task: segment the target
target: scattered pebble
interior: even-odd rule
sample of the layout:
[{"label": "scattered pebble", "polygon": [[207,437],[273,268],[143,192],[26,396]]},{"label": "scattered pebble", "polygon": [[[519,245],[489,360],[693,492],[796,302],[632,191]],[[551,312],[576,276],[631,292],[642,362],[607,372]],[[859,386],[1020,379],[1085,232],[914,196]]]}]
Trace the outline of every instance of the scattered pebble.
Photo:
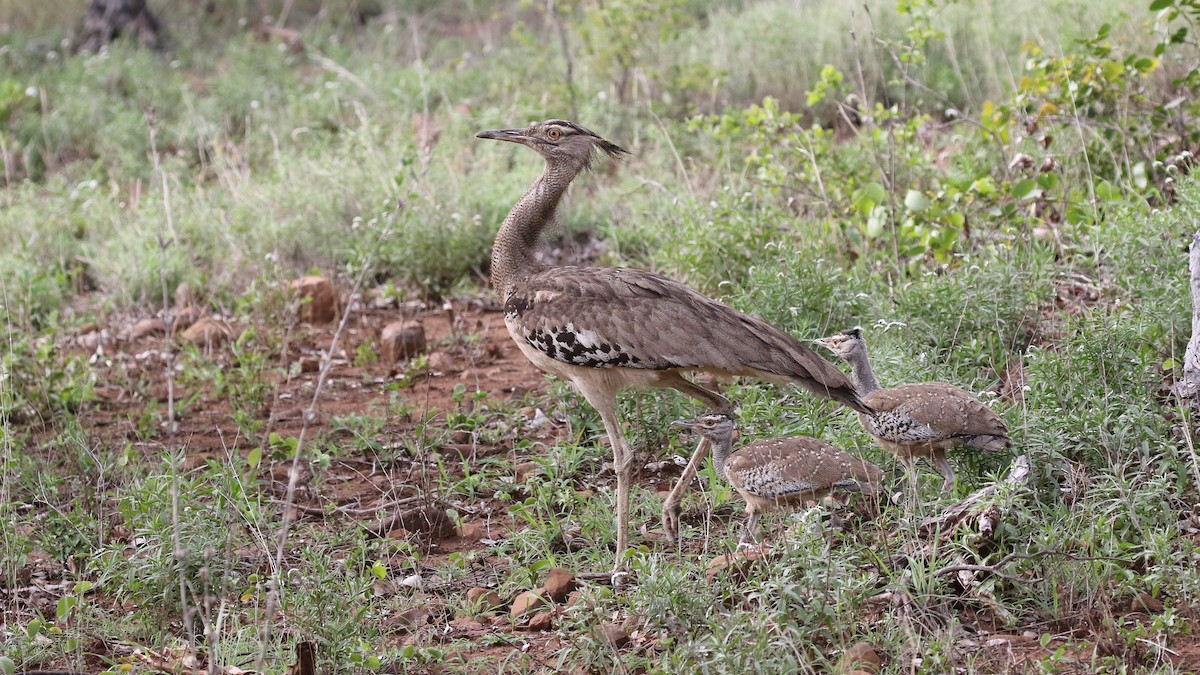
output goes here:
[{"label": "scattered pebble", "polygon": [[389,365],[425,352],[427,345],[425,330],[421,323],[414,321],[395,321],[385,326],[382,330],[380,336],[380,356],[383,362]]},{"label": "scattered pebble", "polygon": [[205,317],[196,321],[179,335],[179,340],[184,343],[200,346],[209,349],[221,346],[231,338],[233,333],[232,328],[224,321],[210,317]]},{"label": "scattered pebble", "polygon": [[545,631],[552,628],[553,620],[553,613],[549,611],[544,611],[536,614],[530,619],[527,628],[532,631]]},{"label": "scattered pebble", "polygon": [[849,675],[854,672],[877,673],[881,667],[882,663],[878,654],[872,645],[866,642],[860,642],[845,650],[838,663],[834,673]]},{"label": "scattered pebble", "polygon": [[303,301],[299,309],[299,321],[317,324],[332,322],[336,316],[335,298],[331,283],[326,279],[319,276],[305,276],[292,282],[291,286]]},{"label": "scattered pebble", "polygon": [[510,610],[510,616],[513,620],[517,620],[534,611],[546,606],[547,602],[543,594],[542,589],[537,589],[532,591],[527,591],[517,595],[512,604]]},{"label": "scattered pebble", "polygon": [[483,612],[491,612],[501,607],[504,603],[502,598],[496,590],[478,587],[467,590],[466,599],[469,606],[473,608],[477,608]]},{"label": "scattered pebble", "polygon": [[543,465],[537,462],[524,462],[517,465],[514,469],[515,479],[518,484],[525,483],[530,477],[544,474],[544,469]]},{"label": "scattered pebble", "polygon": [[545,595],[555,602],[562,602],[566,600],[568,596],[576,587],[576,580],[574,575],[568,569],[557,567],[550,570],[544,585]]},{"label": "scattered pebble", "polygon": [[196,293],[188,283],[184,282],[179,284],[175,290],[174,297],[174,307],[178,310],[199,305],[198,298]]},{"label": "scattered pebble", "polygon": [[456,360],[447,353],[439,351],[429,355],[428,360],[428,368],[433,371],[442,373],[453,372],[460,370]]},{"label": "scattered pebble", "polygon": [[1162,613],[1165,609],[1165,604],[1160,600],[1147,593],[1143,593],[1134,596],[1131,601],[1130,608],[1130,612],[1144,612],[1154,614]]},{"label": "scattered pebble", "polygon": [[728,576],[731,581],[738,582],[745,580],[749,569],[768,555],[771,550],[761,547],[743,548],[733,553],[718,556],[710,561],[705,572],[705,578],[710,584],[724,576]]},{"label": "scattered pebble", "polygon": [[615,648],[619,649],[627,645],[630,641],[630,637],[627,631],[621,626],[617,624],[605,624],[598,629],[601,638],[609,645]]}]

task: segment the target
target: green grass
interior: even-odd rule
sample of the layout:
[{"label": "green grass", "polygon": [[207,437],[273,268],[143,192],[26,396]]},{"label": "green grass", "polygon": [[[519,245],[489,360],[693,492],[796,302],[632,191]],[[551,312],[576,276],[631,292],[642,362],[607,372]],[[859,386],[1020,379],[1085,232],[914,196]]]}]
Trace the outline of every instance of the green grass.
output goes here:
[{"label": "green grass", "polygon": [[[1198,113],[1188,85],[1167,82],[1197,63],[1193,45],[1176,46],[1144,76],[1132,59],[1152,53],[1154,17],[1139,2],[960,2],[846,9],[840,2],[558,2],[574,70],[568,87],[557,30],[541,8],[513,2],[354,4],[298,2],[289,7],[306,49],[300,54],[243,29],[283,9],[278,3],[151,4],[172,30],[171,51],[154,55],[120,41],[98,55],[66,50],[80,4],[0,2],[0,311],[7,325],[0,370],[0,594],[34,572],[62,585],[38,607],[0,614],[0,667],[97,670],[129,658],[116,643],[165,651],[191,645],[220,663],[285,673],[297,641],[317,644],[321,672],[450,671],[828,672],[855,642],[871,642],[888,672],[998,669],[997,652],[963,640],[972,631],[1035,632],[1046,646],[1035,669],[1178,673],[1166,650],[1194,637],[1200,549],[1179,524],[1200,499],[1193,412],[1170,398],[1163,381],[1178,368],[1191,329],[1185,246],[1200,217],[1200,185],[1187,177],[1186,144],[1154,107],[1179,95],[1184,132]],[[801,392],[746,382],[729,384],[745,441],[786,434],[814,434],[881,465],[890,489],[875,515],[860,502],[847,532],[825,539],[823,509],[764,517],[760,531],[775,547],[771,564],[707,584],[706,563],[737,544],[742,505],[725,485],[693,490],[684,500],[684,548],[634,539],[629,590],[585,583],[586,600],[561,611],[549,639],[466,609],[463,594],[414,591],[400,581],[463,578],[482,563],[498,567],[505,599],[537,585],[551,565],[589,573],[611,565],[613,478],[598,416],[562,383],[513,401],[460,380],[447,410],[427,410],[418,396],[428,361],[414,360],[391,374],[360,325],[342,338],[354,377],[332,379],[319,402],[334,403],[350,389],[373,392],[372,405],[333,413],[305,439],[301,488],[327,495],[359,480],[368,492],[341,500],[420,495],[467,524],[512,522],[515,531],[455,553],[367,533],[348,516],[293,521],[280,556],[281,487],[300,435],[267,416],[296,349],[327,349],[290,323],[287,282],[316,272],[403,299],[490,298],[482,284],[497,223],[541,168],[528,149],[476,141],[475,131],[569,115],[636,154],[578,179],[559,226],[602,238],[605,262],[641,266],[667,274],[807,339],[863,325],[883,384],[945,379],[975,393],[1004,417],[1015,441],[1012,454],[958,453],[956,495],[922,465],[920,502],[908,505],[902,465],[870,441],[852,415]],[[203,306],[251,329],[226,350],[97,351],[74,342],[89,324],[115,329],[163,309],[181,281],[201,290]],[[990,497],[1002,520],[990,541],[963,530],[932,547],[920,521],[1004,475],[1014,454],[1031,459],[1030,483]],[[691,454],[669,421],[701,412],[677,392],[628,393],[620,404],[639,460]],[[658,527],[660,476],[644,474],[633,489],[633,522]],[[860,124],[835,136],[807,125],[837,123],[847,93],[859,97]],[[846,74],[845,87],[808,106],[826,63]],[[964,586],[948,565],[995,565],[1012,552],[1022,556]],[[1018,151],[1061,162],[1048,175],[1009,167]],[[632,647],[613,651],[596,632],[614,622],[636,635]],[[1145,592],[1165,601],[1164,613],[1126,616],[1130,598]],[[218,442],[168,432],[173,422],[225,429]],[[473,460],[441,449],[464,439],[500,452]],[[428,114],[439,135],[430,149],[417,140],[416,116]],[[894,60],[923,28],[931,30],[912,64]],[[451,625],[462,618],[485,621],[484,637],[465,638]],[[526,407],[542,409],[556,434],[530,429]],[[1062,61],[1031,70],[1030,41]],[[517,485],[514,467],[530,460],[543,471]],[[480,336],[456,336],[436,349],[470,349]],[[96,414],[118,408],[128,412],[100,430]],[[632,29],[619,13],[654,10]],[[1089,72],[1096,89],[1067,92]],[[706,466],[700,485],[719,481]]]}]

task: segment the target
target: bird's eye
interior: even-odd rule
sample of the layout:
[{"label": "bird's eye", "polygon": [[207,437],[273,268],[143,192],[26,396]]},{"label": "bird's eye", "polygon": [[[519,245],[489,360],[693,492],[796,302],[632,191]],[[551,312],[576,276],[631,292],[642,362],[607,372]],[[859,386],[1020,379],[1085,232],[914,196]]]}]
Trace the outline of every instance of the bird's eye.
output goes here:
[{"label": "bird's eye", "polygon": [[560,138],[561,134],[559,130],[551,128],[547,132],[547,136],[551,141],[556,141]]}]

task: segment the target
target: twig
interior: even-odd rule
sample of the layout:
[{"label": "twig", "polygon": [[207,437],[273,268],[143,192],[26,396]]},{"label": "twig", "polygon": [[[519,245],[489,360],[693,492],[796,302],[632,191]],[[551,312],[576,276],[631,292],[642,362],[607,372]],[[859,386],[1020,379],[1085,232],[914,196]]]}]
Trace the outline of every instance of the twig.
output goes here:
[{"label": "twig", "polygon": [[382,101],[376,93],[360,78],[330,58],[314,50],[309,52],[311,58],[319,65],[323,68],[349,81],[353,84],[373,102],[380,105]]},{"label": "twig", "polygon": [[1194,399],[1200,392],[1200,230],[1194,234],[1190,247],[1189,263],[1191,295],[1193,304],[1192,333],[1184,355],[1183,376],[1176,386],[1176,392],[1181,398]]},{"label": "twig", "polygon": [[[354,304],[347,302],[329,348],[322,359],[321,366],[310,402],[304,413],[302,426],[298,435],[295,453],[289,472],[289,478],[276,548],[275,565],[273,572],[274,587],[268,595],[262,627],[259,634],[260,647],[255,669],[262,670],[265,664],[274,614],[279,604],[279,596],[282,591],[283,580],[280,563],[283,559],[285,547],[292,519],[292,510],[286,506],[295,504],[295,495],[301,472],[302,459],[307,433],[316,416],[316,409],[332,366],[334,354],[348,323]],[[351,297],[358,292],[371,270],[375,254],[380,248],[376,245],[368,248],[365,259],[351,290]],[[404,207],[401,202],[389,215],[386,226],[380,231],[376,244],[389,236],[398,213]]]},{"label": "twig", "polygon": [[988,565],[962,564],[951,565],[940,568],[932,572],[931,576],[939,576],[956,573],[960,571],[974,571],[985,572],[1015,581],[1025,583],[1033,580],[1021,579],[998,570],[1014,560],[1032,560],[1044,557],[1057,555],[1074,562],[1102,561],[1109,562],[1130,562],[1126,559],[1107,556],[1078,556],[1064,551],[1054,550],[1043,550],[1032,553],[1010,553],[994,564]]},{"label": "twig", "polygon": [[557,11],[554,0],[547,0],[547,12],[556,30],[565,63],[565,81],[568,94],[569,106],[572,116],[577,116],[576,101],[576,92],[573,80],[574,64],[570,53],[566,29]]},{"label": "twig", "polygon": [[[175,354],[169,342],[173,333],[173,318],[169,304],[167,273],[167,251],[176,239],[173,222],[169,185],[166,173],[162,167],[156,143],[157,135],[156,117],[152,107],[143,111],[147,123],[150,148],[154,169],[161,181],[164,213],[157,239],[159,254],[159,274],[162,297],[166,347],[166,376],[168,407],[167,422],[168,444],[173,452],[176,448],[176,426],[174,404],[174,369]],[[188,552],[183,546],[181,537],[179,467],[176,462],[171,461],[171,504],[172,542],[176,564],[182,566]],[[185,634],[189,636],[191,647],[195,648],[192,612],[188,611],[187,575],[180,572],[179,577],[179,599],[183,618]]]}]

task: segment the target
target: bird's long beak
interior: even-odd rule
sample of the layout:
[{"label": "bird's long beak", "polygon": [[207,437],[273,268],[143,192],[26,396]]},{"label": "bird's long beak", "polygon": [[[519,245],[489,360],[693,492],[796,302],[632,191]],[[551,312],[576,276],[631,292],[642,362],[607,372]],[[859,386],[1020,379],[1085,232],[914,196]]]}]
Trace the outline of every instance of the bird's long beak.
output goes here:
[{"label": "bird's long beak", "polygon": [[694,421],[690,420],[681,419],[671,422],[672,426],[683,429],[691,430],[695,430],[695,425]]},{"label": "bird's long beak", "polygon": [[498,130],[485,130],[477,133],[476,138],[506,141],[524,144],[528,142],[528,138],[525,134],[523,129],[502,129]]},{"label": "bird's long beak", "polygon": [[813,340],[812,339],[812,343],[819,346],[827,349],[831,349],[830,345],[827,343],[828,338],[818,338]]}]

